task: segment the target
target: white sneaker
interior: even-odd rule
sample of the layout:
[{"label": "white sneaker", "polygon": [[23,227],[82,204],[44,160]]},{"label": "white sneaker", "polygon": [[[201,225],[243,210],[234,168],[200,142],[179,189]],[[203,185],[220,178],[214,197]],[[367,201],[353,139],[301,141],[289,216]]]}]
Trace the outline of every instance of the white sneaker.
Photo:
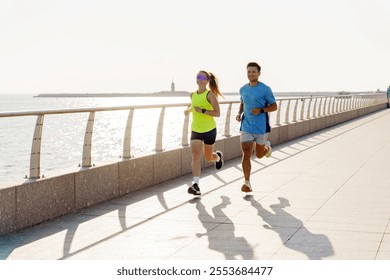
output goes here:
[{"label": "white sneaker", "polygon": [[252,188],[250,182],[251,181],[244,181],[244,184],[242,186],[241,191],[246,193],[251,192],[252,192]]},{"label": "white sneaker", "polygon": [[267,150],[265,154],[265,155],[268,159],[270,157],[272,153],[272,149],[270,141],[266,141],[266,144],[265,144],[267,148]]}]

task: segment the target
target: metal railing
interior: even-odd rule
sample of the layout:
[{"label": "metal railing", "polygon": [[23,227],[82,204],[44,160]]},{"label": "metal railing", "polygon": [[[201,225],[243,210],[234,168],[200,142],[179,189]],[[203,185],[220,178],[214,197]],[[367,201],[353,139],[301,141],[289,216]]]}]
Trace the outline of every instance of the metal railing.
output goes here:
[{"label": "metal railing", "polygon": [[[135,111],[147,109],[160,109],[158,124],[156,129],[155,152],[162,152],[164,147],[163,141],[165,112],[167,108],[176,107],[188,107],[191,103],[180,103],[178,104],[140,105],[130,106],[104,107],[94,108],[72,109],[16,112],[6,112],[0,113],[0,118],[18,117],[27,116],[37,116],[32,142],[30,161],[30,167],[29,178],[35,179],[41,177],[41,152],[42,134],[45,116],[50,115],[54,115],[84,113],[89,113],[84,135],[82,158],[82,167],[88,167],[92,166],[92,138],[96,112],[119,111],[128,111],[127,121],[124,133],[122,155],[123,158],[130,158],[133,156],[132,151],[132,143],[133,121]],[[275,113],[271,113],[270,126],[277,126],[338,113],[365,107],[381,103],[387,102],[386,94],[356,94],[358,95],[309,97],[281,98],[277,98],[278,109]],[[226,110],[222,110],[221,116],[224,121],[223,136],[230,137],[232,124],[235,120],[234,116],[236,112],[232,113],[233,107],[238,108],[239,101],[220,101],[221,106],[227,107]],[[176,117],[183,119],[183,125],[181,139],[181,146],[189,146],[189,133],[190,113],[186,116],[182,115]],[[280,120],[283,114],[284,121]]]}]

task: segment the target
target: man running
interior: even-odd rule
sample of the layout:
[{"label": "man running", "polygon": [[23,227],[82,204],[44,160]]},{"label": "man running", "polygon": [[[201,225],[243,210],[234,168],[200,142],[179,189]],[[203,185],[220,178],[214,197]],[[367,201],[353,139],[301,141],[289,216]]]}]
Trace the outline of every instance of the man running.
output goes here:
[{"label": "man running", "polygon": [[261,68],[257,62],[250,62],[247,66],[247,75],[249,82],[240,88],[240,99],[241,101],[238,113],[236,117],[237,121],[241,122],[240,133],[241,131],[240,139],[242,151],[242,165],[244,176],[244,182],[240,191],[247,193],[252,191],[250,180],[251,168],[251,157],[253,149],[253,143],[256,142],[256,157],[259,158],[271,156],[272,150],[270,143],[267,139],[270,131],[269,118],[268,113],[277,110],[276,100],[270,87],[259,81],[259,79],[261,72]]}]

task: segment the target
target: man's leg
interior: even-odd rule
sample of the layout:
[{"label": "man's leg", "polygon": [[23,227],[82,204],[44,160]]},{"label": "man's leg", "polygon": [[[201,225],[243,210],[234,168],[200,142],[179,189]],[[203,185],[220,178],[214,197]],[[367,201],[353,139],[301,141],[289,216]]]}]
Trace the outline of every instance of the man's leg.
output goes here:
[{"label": "man's leg", "polygon": [[266,139],[268,139],[268,134],[258,134],[260,135],[256,135],[255,142],[256,140],[256,144],[255,151],[256,157],[260,159],[264,157],[264,156],[269,157],[271,156],[272,150],[270,142]]},{"label": "man's leg", "polygon": [[263,157],[264,157],[265,153],[266,153],[266,149],[265,144],[257,144],[256,142],[256,150],[255,148],[256,153],[256,157],[260,159]]},{"label": "man's leg", "polygon": [[243,142],[241,143],[242,153],[242,165],[245,182],[250,180],[251,168],[251,157],[253,149],[253,142]]}]

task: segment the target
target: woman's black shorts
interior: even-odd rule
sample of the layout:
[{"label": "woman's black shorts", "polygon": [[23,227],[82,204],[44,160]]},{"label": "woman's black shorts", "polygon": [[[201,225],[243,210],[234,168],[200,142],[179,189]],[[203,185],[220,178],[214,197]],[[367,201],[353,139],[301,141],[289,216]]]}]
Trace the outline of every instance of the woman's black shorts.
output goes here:
[{"label": "woman's black shorts", "polygon": [[216,128],[215,128],[212,130],[207,132],[201,133],[196,132],[192,131],[191,134],[191,140],[200,140],[204,142],[204,144],[211,145],[212,145],[215,143],[217,132]]}]

